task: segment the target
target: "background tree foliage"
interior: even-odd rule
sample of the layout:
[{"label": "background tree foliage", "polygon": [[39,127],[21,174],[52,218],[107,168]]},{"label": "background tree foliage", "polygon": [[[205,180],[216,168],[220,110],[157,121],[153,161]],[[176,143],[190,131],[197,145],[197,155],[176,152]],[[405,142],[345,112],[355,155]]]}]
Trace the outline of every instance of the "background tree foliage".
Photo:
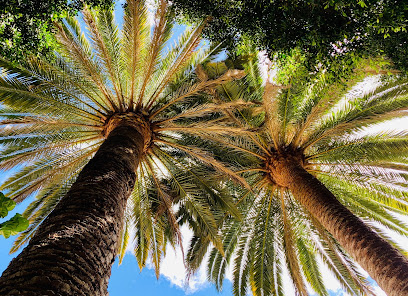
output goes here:
[{"label": "background tree foliage", "polygon": [[[373,56],[384,55],[391,58],[397,68],[408,71],[408,59],[405,53],[408,51],[408,35],[407,31],[408,17],[408,5],[407,1],[389,0],[380,1],[376,0],[345,1],[327,0],[298,0],[294,1],[272,0],[260,0],[256,1],[248,0],[199,0],[195,1],[181,0],[173,0],[173,8],[180,14],[184,14],[188,20],[194,20],[207,16],[213,17],[205,32],[206,37],[215,41],[224,41],[231,48],[236,46],[242,39],[249,38],[260,49],[266,50],[272,56],[275,52],[286,53],[297,46],[308,53],[312,65],[317,61],[327,61],[335,56],[351,57],[348,62],[352,61],[353,55]],[[354,53],[346,56],[345,53]]]},{"label": "background tree foliage", "polygon": [[52,32],[52,22],[63,17],[68,13],[75,13],[85,5],[109,7],[112,6],[112,0],[76,0],[72,1],[62,0],[51,0],[47,1],[35,0],[0,0],[0,55],[11,60],[18,60],[28,51],[45,54],[49,52],[50,48],[55,44]]}]

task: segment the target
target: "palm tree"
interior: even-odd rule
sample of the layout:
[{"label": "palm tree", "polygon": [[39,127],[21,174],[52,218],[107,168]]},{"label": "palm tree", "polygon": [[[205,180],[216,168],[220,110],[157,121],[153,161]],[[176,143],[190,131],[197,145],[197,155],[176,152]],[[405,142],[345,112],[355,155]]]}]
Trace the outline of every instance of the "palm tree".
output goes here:
[{"label": "palm tree", "polygon": [[[408,295],[408,261],[398,244],[390,238],[384,229],[390,229],[404,236],[408,235],[408,227],[393,214],[407,215],[408,211],[406,182],[408,175],[408,130],[393,131],[377,125],[395,118],[405,116],[408,105],[408,83],[406,79],[389,79],[377,84],[376,88],[368,94],[351,97],[349,91],[362,77],[361,70],[351,74],[348,80],[340,83],[330,83],[324,70],[312,75],[296,61],[302,58],[297,56],[277,75],[280,86],[268,83],[263,88],[254,62],[249,63],[249,86],[234,82],[222,86],[225,101],[241,98],[263,103],[261,110],[229,112],[230,119],[237,125],[255,131],[251,136],[231,136],[216,139],[224,151],[228,146],[232,151],[216,154],[228,157],[228,161],[241,165],[241,172],[252,186],[252,191],[232,188],[243,217],[241,221],[225,216],[222,228],[224,254],[214,249],[210,252],[207,271],[211,280],[221,289],[227,266],[231,263],[233,270],[233,287],[235,295],[247,295],[247,286],[251,288],[253,295],[284,295],[283,270],[287,269],[297,295],[308,295],[307,283],[320,295],[328,295],[322,277],[320,261],[328,268],[346,291],[354,296],[372,294],[370,287],[350,257],[360,264],[388,295]],[[187,258],[190,268],[194,271],[202,261],[210,241],[199,235],[193,239]]]},{"label": "palm tree", "polygon": [[[221,172],[245,181],[207,153],[194,146],[186,147],[179,143],[184,134],[201,132],[211,134],[225,133],[214,128],[215,122],[210,116],[200,126],[194,126],[194,118],[211,113],[216,108],[229,109],[238,107],[235,103],[216,106],[206,101],[212,88],[243,75],[240,71],[229,71],[211,80],[203,80],[193,71],[196,66],[208,60],[217,52],[217,48],[200,46],[200,34],[205,24],[186,30],[175,43],[171,38],[172,23],[165,0],[159,1],[153,26],[149,22],[145,1],[127,1],[122,33],[115,24],[112,11],[84,10],[83,18],[88,30],[87,36],[82,33],[79,22],[73,18],[68,18],[61,24],[57,24],[58,51],[53,61],[33,57],[18,66],[1,59],[0,95],[1,105],[0,139],[1,149],[0,166],[2,170],[15,169],[13,175],[1,186],[17,203],[34,194],[35,198],[23,214],[30,222],[29,228],[18,237],[13,247],[13,252],[29,241],[28,246],[10,264],[0,279],[0,295],[106,295],[111,266],[118,252],[121,260],[130,242],[134,242],[134,251],[141,269],[150,254],[158,275],[160,261],[167,243],[180,243],[180,233],[177,219],[181,215],[188,218],[206,232],[216,246],[221,246],[216,227],[217,210],[227,210],[236,215],[231,197],[222,195],[222,190],[208,186]],[[175,202],[180,214],[175,213]]]}]

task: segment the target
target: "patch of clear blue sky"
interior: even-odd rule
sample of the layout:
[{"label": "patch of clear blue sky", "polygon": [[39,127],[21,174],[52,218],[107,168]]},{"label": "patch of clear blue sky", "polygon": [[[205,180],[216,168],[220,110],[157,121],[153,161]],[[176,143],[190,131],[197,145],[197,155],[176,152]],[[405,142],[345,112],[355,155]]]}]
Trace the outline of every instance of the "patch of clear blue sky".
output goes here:
[{"label": "patch of clear blue sky", "polygon": [[[130,296],[134,295],[155,296],[163,295],[170,296],[183,296],[187,295],[196,296],[232,296],[232,285],[227,279],[224,283],[223,291],[218,293],[212,284],[208,283],[202,286],[195,292],[189,293],[172,283],[162,275],[157,281],[154,270],[145,267],[141,273],[137,263],[136,259],[132,254],[127,254],[119,267],[117,259],[112,269],[112,273],[108,289],[111,296]],[[9,251],[16,236],[6,239],[0,235],[0,274],[4,271],[10,262],[18,253],[10,255]],[[121,27],[123,23],[123,10],[121,6],[125,1],[117,1],[115,9],[115,19]],[[16,213],[22,213],[24,210],[33,199],[30,198],[20,204],[8,215],[7,219],[11,217]],[[174,37],[169,40],[169,44],[173,44],[175,39],[185,30],[186,25],[176,25],[174,28]],[[335,292],[330,291],[329,296],[340,296],[344,294],[340,291]],[[3,172],[0,176],[0,184],[6,177]],[[224,52],[216,60],[221,60],[226,56]],[[5,219],[0,219],[0,222]]]},{"label": "patch of clear blue sky", "polygon": [[[119,267],[116,261],[112,269],[112,274],[109,285],[109,290],[110,296],[135,295],[154,295],[183,296],[187,293],[181,288],[172,284],[169,280],[162,276],[157,281],[154,271],[150,269],[145,269],[140,273],[135,257],[128,254]],[[187,295],[198,296],[214,296],[212,295],[228,296],[232,295],[232,286],[230,282],[226,280],[223,292],[217,292],[214,286],[209,283],[205,284],[202,288],[195,292]]]}]

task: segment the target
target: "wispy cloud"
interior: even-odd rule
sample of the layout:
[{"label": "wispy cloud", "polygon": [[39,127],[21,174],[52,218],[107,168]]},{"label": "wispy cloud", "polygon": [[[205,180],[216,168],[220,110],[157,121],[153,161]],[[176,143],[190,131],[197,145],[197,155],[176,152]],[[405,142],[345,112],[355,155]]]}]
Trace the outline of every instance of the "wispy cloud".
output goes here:
[{"label": "wispy cloud", "polygon": [[[162,261],[160,271],[160,275],[165,277],[167,279],[174,285],[178,287],[183,290],[187,294],[191,294],[210,285],[211,284],[207,281],[206,270],[204,263],[197,272],[188,279],[187,278],[187,271],[183,261],[183,256],[180,248],[173,249],[171,245],[167,245],[166,255]],[[189,230],[187,226],[183,226],[181,229],[183,240],[184,253],[187,253],[188,244],[193,235],[191,230]],[[149,262],[146,267],[153,269],[153,265]]]}]

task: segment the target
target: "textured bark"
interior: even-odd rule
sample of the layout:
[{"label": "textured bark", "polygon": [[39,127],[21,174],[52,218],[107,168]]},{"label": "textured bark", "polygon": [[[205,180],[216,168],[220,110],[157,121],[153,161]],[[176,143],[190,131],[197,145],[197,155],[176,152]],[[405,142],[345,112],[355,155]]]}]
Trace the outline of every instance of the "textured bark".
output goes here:
[{"label": "textured bark", "polygon": [[46,218],[21,254],[12,261],[0,279],[0,295],[22,295],[26,296],[35,295],[108,295],[107,286],[115,256],[127,199],[132,191],[136,177],[135,172],[146,145],[146,136],[145,129],[122,121],[123,125],[115,126],[91,161],[86,165],[69,191],[61,200],[52,213]]},{"label": "textured bark", "polygon": [[389,296],[397,296],[408,295],[408,259],[371,229],[360,219],[354,215],[336,199],[334,195],[319,181],[305,170],[298,162],[290,158],[277,164],[281,178],[286,180],[285,184],[291,191],[297,200],[330,232],[339,242],[343,247],[368,273]]}]

